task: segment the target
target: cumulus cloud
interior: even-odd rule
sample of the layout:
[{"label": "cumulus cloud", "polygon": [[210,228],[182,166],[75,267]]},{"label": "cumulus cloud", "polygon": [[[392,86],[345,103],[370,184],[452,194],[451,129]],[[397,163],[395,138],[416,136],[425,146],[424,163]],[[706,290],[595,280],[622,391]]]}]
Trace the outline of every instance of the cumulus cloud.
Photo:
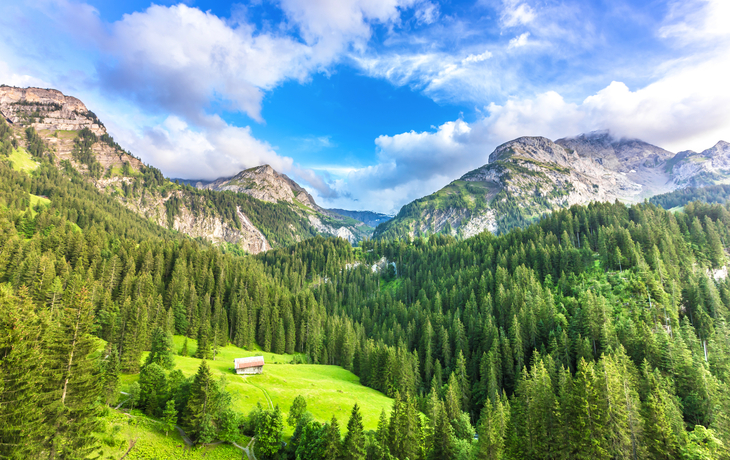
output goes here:
[{"label": "cumulus cloud", "polygon": [[480,62],[488,59],[492,57],[492,53],[489,51],[485,51],[484,53],[478,54],[471,54],[469,55],[461,61],[463,65],[464,64]]},{"label": "cumulus cloud", "polygon": [[489,104],[483,117],[470,123],[461,120],[445,123],[433,131],[404,133],[393,136],[377,137],[378,164],[351,172],[347,179],[348,186],[367,203],[379,204],[378,211],[395,212],[399,207],[415,198],[434,192],[468,171],[487,163],[489,154],[500,144],[521,136],[543,136],[553,140],[605,128],[618,137],[638,138],[675,152],[686,149],[705,150],[720,140],[730,140],[730,94],[727,90],[726,77],[730,72],[730,62],[721,54],[712,59],[692,66],[677,66],[655,82],[633,91],[624,83],[615,81],[578,103],[567,101],[556,91],[548,91],[531,98],[512,98],[501,104]]},{"label": "cumulus cloud", "polygon": [[336,197],[337,193],[319,176],[310,169],[302,168],[290,157],[279,155],[271,145],[254,137],[249,127],[237,127],[228,125],[217,117],[212,117],[207,124],[207,129],[198,129],[176,116],[170,115],[160,123],[144,127],[140,131],[127,129],[121,126],[113,125],[109,126],[117,135],[117,141],[145,159],[155,159],[151,163],[165,172],[168,177],[210,180],[234,175],[242,170],[268,163],[277,171],[288,174],[310,186],[320,197]]},{"label": "cumulus cloud", "polygon": [[504,27],[514,27],[528,24],[536,18],[536,14],[533,8],[525,2],[517,0],[504,0],[501,15],[501,21]]},{"label": "cumulus cloud", "polygon": [[30,86],[45,87],[51,86],[43,80],[33,76],[25,74],[19,74],[11,70],[9,65],[5,61],[0,61],[0,84],[3,84],[11,86],[26,87]]},{"label": "cumulus cloud", "polygon": [[524,46],[528,44],[528,39],[530,35],[530,32],[525,32],[514,38],[509,41],[508,49],[516,48]]}]

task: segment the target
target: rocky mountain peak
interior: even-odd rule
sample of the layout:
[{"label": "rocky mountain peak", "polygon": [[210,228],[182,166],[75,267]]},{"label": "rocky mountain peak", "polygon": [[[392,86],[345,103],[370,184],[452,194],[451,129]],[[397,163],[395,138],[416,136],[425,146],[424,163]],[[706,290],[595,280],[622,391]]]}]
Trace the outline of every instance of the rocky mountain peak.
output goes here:
[{"label": "rocky mountain peak", "polygon": [[314,210],[319,210],[319,208],[309,193],[301,186],[284,174],[278,172],[269,165],[265,164],[244,170],[232,177],[222,178],[206,184],[200,183],[196,185],[200,188],[221,191],[227,190],[247,194],[263,201],[275,203],[281,201],[292,203],[296,201]]},{"label": "rocky mountain peak", "polygon": [[93,112],[90,112],[83,102],[73,96],[66,96],[56,89],[22,88],[7,86],[0,86],[0,113],[10,124],[32,126],[37,130],[56,130],[77,131],[86,127],[98,135],[106,134],[106,129]]}]

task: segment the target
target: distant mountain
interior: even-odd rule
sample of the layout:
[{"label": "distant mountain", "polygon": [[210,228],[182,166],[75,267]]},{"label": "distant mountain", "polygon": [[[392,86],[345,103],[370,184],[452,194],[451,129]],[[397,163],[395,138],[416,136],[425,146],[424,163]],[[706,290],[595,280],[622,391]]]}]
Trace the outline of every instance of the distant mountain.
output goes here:
[{"label": "distant mountain", "polygon": [[332,208],[327,210],[336,214],[354,219],[361,222],[370,227],[376,227],[380,224],[391,220],[395,216],[369,211],[354,211]]},{"label": "distant mountain", "polygon": [[[144,164],[116,143],[108,134],[102,122],[79,99],[64,95],[58,90],[0,86],[0,113],[13,131],[22,149],[42,149],[59,168],[69,167],[80,173],[99,189],[115,197],[127,207],[160,225],[196,238],[202,238],[217,243],[232,243],[251,253],[257,253],[275,247],[290,244],[320,234],[338,236],[355,243],[372,234],[372,229],[361,222],[320,208],[306,190],[286,176],[265,165],[243,171],[233,177],[212,181],[168,180],[155,168]],[[25,129],[32,127],[37,136],[32,142]]]},{"label": "distant mountain", "polygon": [[691,185],[705,185],[723,182],[730,177],[730,145],[721,141],[716,146],[701,153],[687,152],[675,154],[637,139],[616,139],[606,130],[553,141],[542,137],[522,137],[501,145],[490,155],[486,165],[469,172],[437,192],[405,205],[394,219],[378,226],[373,238],[401,237],[443,232],[462,237],[468,237],[486,230],[497,233],[506,231],[513,227],[527,225],[552,210],[593,201],[614,201],[637,202],[649,197]]}]

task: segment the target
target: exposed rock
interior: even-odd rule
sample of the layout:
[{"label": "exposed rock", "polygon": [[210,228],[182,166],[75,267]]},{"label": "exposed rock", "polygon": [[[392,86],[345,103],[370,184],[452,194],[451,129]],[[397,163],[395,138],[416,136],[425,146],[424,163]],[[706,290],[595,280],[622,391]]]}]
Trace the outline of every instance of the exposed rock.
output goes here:
[{"label": "exposed rock", "polygon": [[357,243],[358,239],[348,227],[336,227],[323,223],[319,217],[311,214],[307,216],[310,223],[317,231],[323,233],[335,236],[346,240],[353,244]]},{"label": "exposed rock", "polygon": [[287,176],[276,171],[269,164],[247,169],[230,178],[221,178],[209,183],[199,183],[198,188],[220,191],[227,190],[247,194],[263,201],[276,203],[280,201],[291,203],[297,201],[307,207],[316,210],[320,209],[307,191]]},{"label": "exposed rock", "polygon": [[[93,113],[89,112],[87,108],[79,99],[69,96],[65,96],[59,91],[51,89],[29,88],[20,88],[4,86],[0,88],[0,111],[7,120],[14,124],[26,124],[34,126],[36,130],[72,130],[76,131],[86,127],[98,135],[105,134],[106,130]],[[31,116],[36,120],[30,121]]]},{"label": "exposed rock", "polygon": [[594,201],[614,201],[635,202],[688,185],[706,185],[730,180],[730,144],[723,142],[701,153],[685,152],[675,155],[668,151],[636,139],[616,139],[606,130],[563,139],[554,142],[542,137],[522,137],[498,146],[489,157],[489,163],[468,173],[437,192],[406,205],[393,220],[379,226],[374,236],[411,236],[448,230],[452,235],[468,237],[485,230],[493,232],[504,231],[514,226],[530,223],[551,210]]},{"label": "exposed rock", "polygon": [[730,177],[730,144],[721,140],[715,146],[700,153],[689,151],[680,152],[676,155],[672,171],[672,176],[673,182],[677,188],[689,185],[695,186],[710,185],[724,180]]}]

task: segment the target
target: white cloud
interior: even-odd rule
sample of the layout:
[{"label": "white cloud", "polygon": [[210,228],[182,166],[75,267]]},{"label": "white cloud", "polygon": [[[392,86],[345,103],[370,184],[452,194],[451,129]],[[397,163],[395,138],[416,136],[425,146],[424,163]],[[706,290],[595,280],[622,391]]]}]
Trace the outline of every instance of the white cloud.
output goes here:
[{"label": "white cloud", "polygon": [[297,25],[305,42],[311,46],[317,46],[317,53],[323,54],[323,59],[332,59],[338,54],[345,50],[348,44],[362,51],[371,35],[371,23],[392,23],[399,20],[401,9],[412,6],[416,0],[280,0],[280,5],[290,20]]},{"label": "white cloud", "polygon": [[509,41],[508,49],[518,48],[519,47],[526,46],[528,43],[528,39],[530,35],[530,32],[525,32],[514,38]]},{"label": "white cloud", "polygon": [[433,3],[429,1],[423,1],[416,7],[415,16],[416,19],[419,24],[431,24],[437,21],[439,17],[439,9],[438,5]]},{"label": "white cloud", "polygon": [[730,3],[726,0],[675,0],[670,2],[669,13],[665,19],[665,24],[658,31],[659,37],[676,39],[684,43],[690,43],[698,41],[707,41],[730,37],[730,31],[727,21],[730,16]]},{"label": "white cloud", "polygon": [[492,57],[492,53],[489,51],[485,51],[484,53],[478,54],[477,55],[473,54],[468,55],[467,57],[462,60],[462,64],[474,63],[484,61]]},{"label": "white cloud", "polygon": [[529,24],[536,18],[536,14],[533,8],[527,3],[516,0],[503,0],[503,8],[501,14],[501,21],[504,27],[509,28]]},{"label": "white cloud", "polygon": [[687,149],[702,151],[720,140],[730,141],[730,92],[727,88],[727,77],[730,73],[730,61],[725,53],[719,53],[705,62],[678,63],[655,82],[633,91],[622,82],[614,82],[579,103],[568,102],[557,92],[549,91],[532,98],[512,98],[503,104],[489,104],[484,117],[471,123],[461,120],[445,123],[432,132],[409,132],[393,136],[377,137],[378,164],[352,172],[347,179],[347,187],[365,203],[372,203],[378,211],[393,212],[411,200],[434,192],[466,172],[487,163],[489,154],[500,144],[521,136],[542,136],[553,139],[606,128],[619,137],[638,138],[675,152]]},{"label": "white cloud", "polygon": [[25,74],[19,74],[12,71],[7,63],[3,61],[0,61],[0,84],[3,84],[11,86],[26,87],[30,86],[43,87],[51,87],[48,83],[43,80],[33,76]]}]

